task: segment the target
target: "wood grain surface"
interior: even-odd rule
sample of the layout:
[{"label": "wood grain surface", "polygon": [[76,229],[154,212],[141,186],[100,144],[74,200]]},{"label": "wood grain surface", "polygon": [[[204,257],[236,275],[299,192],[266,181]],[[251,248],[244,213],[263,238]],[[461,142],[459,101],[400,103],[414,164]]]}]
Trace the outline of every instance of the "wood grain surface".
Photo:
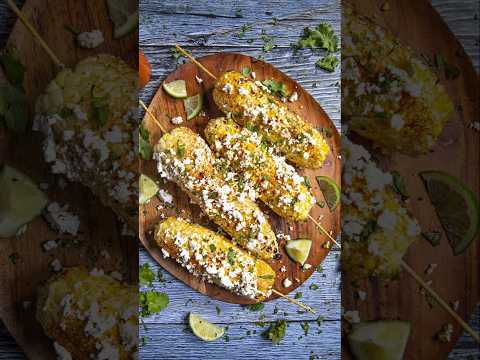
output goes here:
[{"label": "wood grain surface", "polygon": [[[45,241],[55,239],[74,239],[52,231],[43,218],[39,217],[29,224],[25,233],[15,238],[0,239],[0,317],[17,342],[31,359],[50,359],[54,357],[51,343],[35,319],[35,300],[38,286],[53,274],[50,265],[54,259],[59,259],[63,266],[86,265],[89,269],[95,266],[109,271],[118,270],[131,281],[137,279],[137,240],[120,236],[122,225],[110,209],[103,207],[90,191],[79,184],[70,183],[50,173],[50,166],[43,162],[42,135],[29,131],[24,134],[4,134],[0,137],[5,150],[1,153],[3,162],[20,169],[37,182],[48,184],[47,194],[50,200],[69,205],[71,211],[80,217],[81,223],[78,246],[61,247],[46,253],[42,246]],[[137,60],[137,32],[119,41],[112,40],[112,28],[105,2],[62,0],[36,1],[31,0],[24,5],[23,12],[66,66],[73,66],[80,60],[97,53],[109,53],[122,57],[134,68]],[[50,59],[29,34],[23,24],[16,22],[7,43],[7,48],[15,48],[16,55],[26,67],[24,86],[28,97],[32,117],[34,101],[54,76],[57,70]],[[64,28],[65,24],[87,31],[102,29],[107,42],[94,50],[81,49],[76,45],[74,36]],[[19,259],[14,263],[10,258],[13,253]],[[102,251],[107,251],[109,257],[101,256]]]},{"label": "wood grain surface", "polygon": [[[272,79],[285,84],[289,92],[297,91],[299,97],[298,101],[288,104],[289,108],[298,113],[303,119],[319,129],[329,129],[333,135],[326,139],[331,149],[322,167],[316,170],[303,170],[299,173],[311,179],[312,191],[320,203],[324,199],[314,177],[319,175],[328,176],[340,184],[341,168],[339,153],[340,140],[335,126],[321,107],[299,84],[267,63],[242,54],[221,53],[197,59],[218,78],[224,71],[235,70],[241,72],[244,67],[250,68],[256,75],[258,80]],[[312,247],[306,263],[312,266],[309,270],[302,270],[301,266],[290,259],[284,249],[285,241],[278,239],[281,259],[268,262],[276,272],[275,289],[283,293],[293,291],[305,281],[316,269],[327,255],[331,248],[324,245],[331,242],[326,235],[321,233],[312,222],[288,222],[263,205],[262,209],[266,214],[273,229],[276,234],[287,234],[293,239],[312,239]],[[161,219],[161,215],[165,216],[172,215],[158,210],[158,203],[153,201],[145,206],[145,211],[140,211],[140,239],[155,259],[169,272],[195,289],[213,298],[239,304],[243,304],[253,302],[247,298],[241,297],[219,287],[206,283],[191,274],[171,259],[164,259],[159,248],[155,245],[151,231]],[[211,93],[215,82],[194,64],[190,63],[181,66],[163,81],[168,82],[181,79],[186,80],[188,96],[203,94],[205,99],[202,116],[198,116],[182,125],[190,128],[203,137],[205,127],[209,120],[224,115],[214,103]],[[169,120],[179,115],[186,119],[183,100],[173,99],[160,86],[149,107],[151,113],[163,124],[163,128],[169,131],[175,127]],[[195,223],[206,223],[201,209],[191,204],[187,194],[174,187],[168,187],[167,191],[174,194],[174,208],[177,216],[189,218]],[[320,216],[322,225],[335,239],[339,231],[339,221],[340,211],[339,206],[333,214],[327,207],[314,206],[309,214],[317,220]],[[148,113],[144,119],[145,127],[150,131],[150,139],[155,145],[162,136],[162,132]],[[153,178],[159,178],[154,161],[140,165],[143,172]],[[293,281],[292,286],[287,289],[281,284],[286,277]],[[201,85],[197,83],[196,75],[204,80]],[[279,272],[284,265],[288,271]],[[268,300],[274,299],[279,296],[274,294]]]},{"label": "wood grain surface", "polygon": [[[480,118],[479,99],[480,92],[478,75],[465,51],[429,2],[404,0],[389,2],[390,10],[382,11],[377,1],[355,1],[355,8],[360,15],[367,17],[391,32],[403,43],[412,47],[417,53],[431,56],[441,54],[449,64],[456,66],[462,72],[456,80],[441,80],[457,108],[430,154],[416,158],[396,154],[382,160],[382,167],[388,170],[396,170],[406,178],[410,199],[408,206],[424,231],[442,230],[442,244],[435,248],[421,238],[411,246],[404,260],[421,275],[432,282],[432,286],[444,300],[451,304],[459,300],[458,314],[468,321],[480,300],[480,288],[479,284],[480,270],[478,259],[480,255],[480,243],[475,240],[464,254],[457,256],[453,255],[418,173],[427,170],[442,170],[459,178],[478,195],[480,191],[480,165],[478,158],[480,151],[480,137],[478,132],[470,128],[470,124]],[[370,279],[359,282],[359,289],[367,292],[367,301],[360,301],[356,295],[356,288],[351,286],[352,276],[347,271],[342,278],[345,284],[342,293],[342,304],[346,310],[356,309],[360,311],[362,320],[389,319],[403,319],[412,322],[412,331],[405,359],[446,358],[454,346],[462,331],[459,324],[438,305],[431,307],[424,295],[420,293],[418,285],[404,272],[398,280],[387,283]],[[441,343],[434,337],[447,322],[455,327],[451,343]],[[430,276],[423,275],[426,269],[431,263],[439,265]]]}]

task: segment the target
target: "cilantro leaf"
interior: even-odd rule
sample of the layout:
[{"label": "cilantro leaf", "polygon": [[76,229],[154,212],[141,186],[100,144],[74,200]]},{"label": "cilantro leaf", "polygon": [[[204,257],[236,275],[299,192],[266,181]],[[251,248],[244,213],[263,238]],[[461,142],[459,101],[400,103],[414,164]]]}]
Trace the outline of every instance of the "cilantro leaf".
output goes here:
[{"label": "cilantro leaf", "polygon": [[242,70],[242,75],[246,77],[247,77],[251,74],[252,70],[248,67],[243,67]]},{"label": "cilantro leaf", "polygon": [[141,309],[141,316],[146,317],[144,316],[149,316],[153,314],[157,314],[165,308],[166,308],[169,302],[169,298],[167,294],[158,292],[153,290],[147,291],[139,293],[139,301]]},{"label": "cilantro leaf", "polygon": [[262,84],[268,88],[271,92],[273,94],[280,97],[288,97],[290,94],[287,92],[285,83],[279,82],[275,82],[277,81],[271,79],[267,79],[262,81]]},{"label": "cilantro leaf", "polygon": [[152,283],[155,277],[155,276],[150,267],[148,263],[144,263],[140,268],[139,273],[139,281],[141,285],[145,285],[152,286]]},{"label": "cilantro leaf", "polygon": [[270,326],[263,334],[267,339],[271,340],[273,344],[279,344],[282,339],[284,338],[286,330],[287,324],[286,320],[280,320]]},{"label": "cilantro leaf", "polygon": [[139,153],[142,159],[146,160],[150,160],[152,157],[152,147],[149,141],[149,131],[141,125],[139,128]]},{"label": "cilantro leaf", "polygon": [[318,60],[315,64],[318,67],[326,71],[330,72],[334,72],[339,62],[338,58],[333,55],[328,55]]},{"label": "cilantro leaf", "polygon": [[246,305],[243,307],[251,311],[260,311],[264,309],[265,305],[262,303],[257,303],[253,304]]},{"label": "cilantro leaf", "polygon": [[94,95],[94,86],[92,86],[91,91],[91,96],[90,111],[91,119],[94,120],[96,128],[100,128],[107,124],[108,118],[109,106],[107,101],[107,97],[98,97]]},{"label": "cilantro leaf", "polygon": [[227,257],[228,261],[231,265],[234,265],[236,256],[236,254],[235,252],[231,247],[228,251]]},{"label": "cilantro leaf", "polygon": [[298,41],[297,47],[301,49],[308,48],[321,48],[326,50],[330,52],[334,52],[338,50],[338,38],[335,34],[333,29],[331,25],[327,23],[321,23],[313,30],[307,27],[304,30],[303,36],[299,42]]}]

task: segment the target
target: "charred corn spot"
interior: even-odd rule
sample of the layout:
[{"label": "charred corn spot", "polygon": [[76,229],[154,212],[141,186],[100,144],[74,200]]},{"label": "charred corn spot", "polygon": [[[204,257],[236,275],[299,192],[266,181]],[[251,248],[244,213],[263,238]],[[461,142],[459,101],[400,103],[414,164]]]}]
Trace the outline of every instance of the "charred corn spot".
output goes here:
[{"label": "charred corn spot", "polygon": [[137,168],[138,129],[137,116],[137,74],[121,60],[109,55],[99,55],[82,61],[73,69],[65,69],[59,72],[36,102],[36,117],[34,123],[34,130],[42,131],[45,136],[43,144],[44,158],[50,164],[53,173],[66,175],[70,180],[79,182],[89,187],[108,206],[112,207],[123,219],[136,226],[137,222],[136,212],[138,199]]},{"label": "charred corn spot", "polygon": [[400,271],[400,262],[409,247],[417,238],[420,233],[420,228],[417,221],[411,217],[399,201],[392,187],[392,175],[380,170],[371,159],[370,154],[361,146],[355,144],[345,137],[342,140],[344,162],[343,167],[342,204],[342,254],[343,266],[359,277],[376,276],[387,278],[395,276]]},{"label": "charred corn spot", "polygon": [[349,128],[362,136],[371,140],[380,147],[414,156],[427,153],[433,146],[453,111],[453,104],[442,85],[438,81],[438,77],[429,67],[427,63],[410,48],[400,43],[389,33],[371,21],[354,14],[350,7],[345,7],[345,20],[342,24],[345,39],[342,44],[342,115],[348,124]]},{"label": "charred corn spot", "polygon": [[89,272],[82,267],[68,269],[48,280],[47,284],[40,289],[37,305],[37,319],[42,326],[46,334],[52,338],[76,359],[103,358],[101,355],[111,354],[111,358],[124,360],[131,359],[138,350],[138,291],[137,287],[126,285],[97,270]]},{"label": "charred corn spot", "polygon": [[268,143],[273,146],[290,161],[299,166],[309,168],[317,168],[321,166],[329,153],[329,146],[320,133],[273,95],[269,91],[260,81],[252,81],[236,71],[225,72],[217,81],[213,93],[213,97],[220,110],[227,114],[230,113],[234,120],[241,125],[259,132]]},{"label": "charred corn spot", "polygon": [[305,184],[305,179],[297,173],[295,169],[286,163],[284,158],[273,154],[273,149],[263,142],[261,135],[240,127],[232,121],[221,118],[210,120],[205,130],[206,139],[219,157],[220,171],[225,166],[233,171],[232,175],[228,176],[229,182],[241,192],[248,188],[253,187],[259,198],[281,217],[295,221],[307,219],[310,210],[315,203],[315,199]]},{"label": "charred corn spot", "polygon": [[269,265],[262,260],[256,259],[247,252],[241,249],[223,236],[204,227],[190,223],[180,218],[170,217],[159,224],[156,229],[155,238],[165,257],[171,257],[191,273],[210,283],[218,285],[239,295],[255,299],[259,301],[269,296],[274,283],[275,273]]},{"label": "charred corn spot", "polygon": [[264,259],[270,259],[278,253],[278,247],[275,236],[264,214],[252,200],[241,198],[237,191],[229,185],[213,165],[215,159],[209,147],[201,137],[188,128],[179,127],[164,135],[156,146],[154,156],[158,163],[158,169],[160,176],[174,182],[185,191],[192,201],[199,206],[209,218],[223,229],[241,246]]}]

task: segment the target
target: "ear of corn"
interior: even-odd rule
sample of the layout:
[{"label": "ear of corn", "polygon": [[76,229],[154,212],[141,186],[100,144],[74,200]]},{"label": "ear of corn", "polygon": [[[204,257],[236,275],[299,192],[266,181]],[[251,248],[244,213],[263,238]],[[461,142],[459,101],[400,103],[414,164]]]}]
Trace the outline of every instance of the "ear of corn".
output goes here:
[{"label": "ear of corn", "polygon": [[317,168],[321,166],[329,153],[329,148],[327,143],[320,133],[273,95],[269,91],[261,82],[248,79],[238,72],[232,71],[223,73],[216,83],[213,92],[213,98],[218,107],[226,114],[230,113],[233,119],[240,125],[259,132],[268,143],[275,148],[291,162],[299,166],[309,168]]},{"label": "ear of corn", "polygon": [[74,359],[107,358],[102,356],[109,354],[111,358],[123,360],[131,359],[136,356],[138,349],[138,291],[137,287],[126,285],[99,271],[95,270],[89,273],[86,269],[79,267],[66,269],[60,274],[53,277],[40,290],[37,305],[37,319],[48,336],[55,339],[56,343],[68,351]]},{"label": "ear of corn", "polygon": [[262,140],[261,136],[244,128],[240,128],[237,124],[224,118],[210,120],[205,130],[206,139],[219,157],[219,165],[222,170],[224,165],[235,173],[231,181],[239,190],[244,191],[248,184],[255,189],[254,194],[258,194],[259,198],[281,217],[294,221],[306,220],[310,210],[315,203],[315,199],[305,184],[305,179],[297,173],[293,167],[287,164],[283,158],[273,154],[273,149],[268,147]]},{"label": "ear of corn", "polygon": [[387,278],[395,276],[400,271],[400,262],[411,244],[420,236],[420,228],[418,222],[408,214],[407,210],[399,201],[393,189],[392,174],[381,171],[372,160],[370,155],[362,146],[352,143],[346,136],[342,140],[343,165],[342,204],[342,259],[344,268],[349,270],[358,277],[377,276]]},{"label": "ear of corn", "polygon": [[137,107],[137,74],[121,60],[109,55],[99,55],[82,61],[73,69],[65,69],[60,72],[37,100],[34,130],[42,131],[45,135],[43,146],[45,160],[51,164],[52,173],[65,175],[71,180],[79,182],[89,187],[106,205],[111,207],[126,221],[136,228],[138,224],[137,216],[138,208],[137,161],[138,136]]},{"label": "ear of corn", "polygon": [[453,111],[453,104],[437,76],[424,60],[417,55],[411,48],[402,44],[389,33],[371,21],[360,17],[352,11],[351,7],[345,6],[344,11],[342,53],[342,122],[348,124],[349,129],[374,142],[377,146],[393,151],[397,151],[413,156],[429,153]]},{"label": "ear of corn", "polygon": [[203,212],[214,222],[224,230],[241,246],[264,259],[270,259],[275,256],[278,251],[278,247],[275,236],[269,223],[262,212],[252,200],[239,198],[239,194],[229,185],[213,166],[215,159],[209,147],[201,137],[188,128],[179,127],[164,135],[155,147],[155,157],[158,162],[158,169],[160,176],[174,182],[183,189],[194,203],[200,206]]},{"label": "ear of corn", "polygon": [[156,228],[155,239],[165,257],[171,257],[191,273],[210,283],[215,284],[240,295],[259,301],[269,296],[274,283],[275,273],[269,265],[262,260],[256,259],[248,253],[237,246],[223,236],[201,226],[189,223],[183,219],[171,217],[161,222]]}]

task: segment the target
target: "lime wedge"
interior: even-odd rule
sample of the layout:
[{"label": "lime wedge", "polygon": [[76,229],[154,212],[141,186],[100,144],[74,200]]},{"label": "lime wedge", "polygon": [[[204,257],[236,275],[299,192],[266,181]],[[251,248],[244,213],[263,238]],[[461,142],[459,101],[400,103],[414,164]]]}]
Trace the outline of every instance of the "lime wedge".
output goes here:
[{"label": "lime wedge", "polygon": [[146,203],[153,197],[158,193],[159,189],[158,185],[150,178],[147,176],[143,174],[140,175],[139,184],[139,202],[140,204],[144,204]]},{"label": "lime wedge", "polygon": [[169,83],[163,83],[163,87],[166,92],[171,96],[175,98],[180,98],[182,99],[187,98],[186,84],[184,80],[176,80]]},{"label": "lime wedge", "polygon": [[410,332],[411,327],[409,322],[401,321],[373,321],[371,322],[361,322],[353,325],[353,330],[348,336],[348,342],[355,359],[360,360],[402,360]]},{"label": "lime wedge", "polygon": [[299,239],[295,240],[291,240],[286,243],[285,249],[289,257],[294,261],[304,266],[304,264],[308,257],[311,249],[312,241],[307,239]]},{"label": "lime wedge", "polygon": [[419,174],[423,181],[430,199],[435,209],[441,224],[444,229],[450,245],[455,255],[463,253],[478,234],[480,229],[480,208],[478,200],[473,192],[457,178],[451,175],[441,171],[426,171]]},{"label": "lime wedge", "polygon": [[46,196],[36,185],[31,179],[17,170],[8,166],[4,166],[0,173],[0,238],[14,236],[20,228],[41,213],[48,200]]},{"label": "lime wedge", "polygon": [[326,203],[331,212],[333,212],[340,202],[341,194],[340,188],[331,178],[323,176],[317,176],[316,179],[318,183],[324,197]]},{"label": "lime wedge", "polygon": [[116,39],[120,38],[128,34],[132,31],[138,27],[139,21],[139,15],[137,7],[137,0],[107,0],[110,18],[114,24],[113,37]]},{"label": "lime wedge", "polygon": [[203,98],[202,94],[197,94],[197,95],[184,99],[184,103],[185,109],[187,116],[187,120],[191,120],[192,119],[199,114],[202,109],[203,105]]},{"label": "lime wedge", "polygon": [[212,341],[217,339],[224,335],[225,329],[209,322],[201,318],[197,314],[189,313],[189,323],[190,327],[195,335],[201,339],[205,341]]}]

